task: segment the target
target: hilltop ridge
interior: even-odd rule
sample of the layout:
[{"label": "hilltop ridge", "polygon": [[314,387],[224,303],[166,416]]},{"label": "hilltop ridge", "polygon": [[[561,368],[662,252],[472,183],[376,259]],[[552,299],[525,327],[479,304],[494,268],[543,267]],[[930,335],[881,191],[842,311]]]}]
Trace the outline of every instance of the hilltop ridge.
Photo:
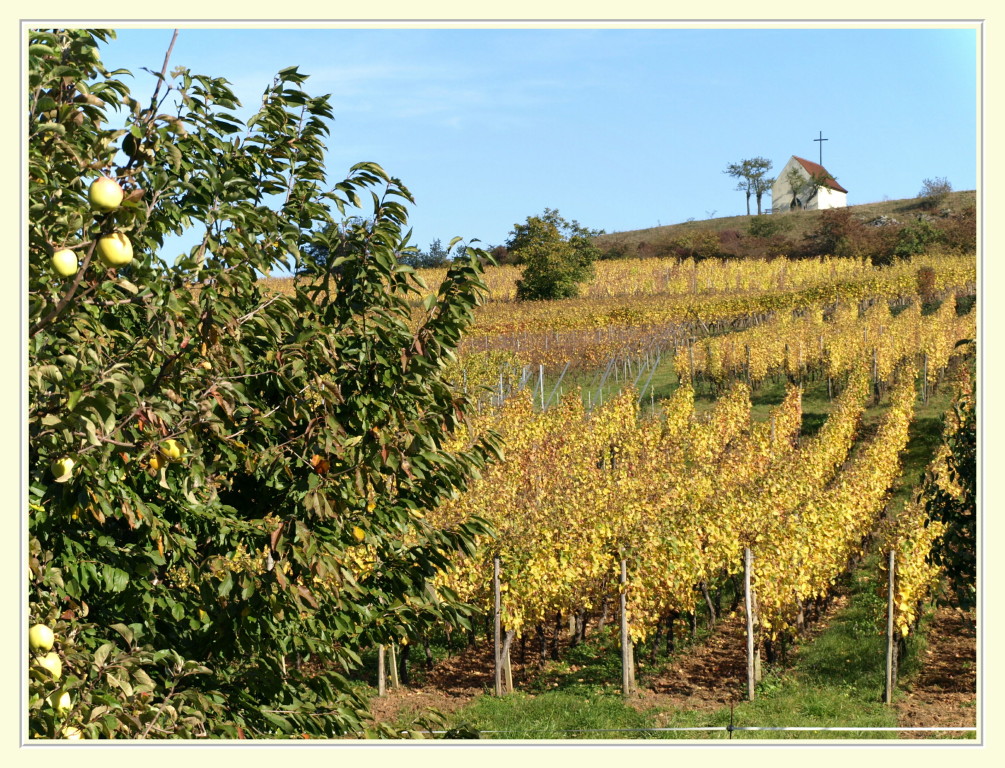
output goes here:
[{"label": "hilltop ridge", "polygon": [[889,263],[891,259],[911,256],[935,248],[955,253],[973,253],[976,249],[976,191],[954,191],[937,200],[921,197],[868,203],[834,209],[789,211],[773,214],[729,216],[599,235],[593,240],[602,253],[601,259],[664,257],[691,258],[761,259],[778,257],[805,258],[826,255],[866,257],[874,264]]},{"label": "hilltop ridge", "polygon": [[[679,223],[641,229],[607,233],[596,238],[595,243],[605,251],[615,247],[643,243],[653,244],[687,234],[699,232],[711,232],[716,234],[731,231],[747,234],[752,221],[760,219],[780,222],[788,239],[800,239],[817,229],[825,210],[803,210],[776,214],[742,215],[687,221]],[[865,223],[884,216],[903,224],[909,223],[920,215],[940,216],[943,211],[959,213],[976,204],[976,190],[950,192],[944,203],[933,210],[926,209],[924,199],[918,197],[867,203],[846,206],[853,218]]]}]

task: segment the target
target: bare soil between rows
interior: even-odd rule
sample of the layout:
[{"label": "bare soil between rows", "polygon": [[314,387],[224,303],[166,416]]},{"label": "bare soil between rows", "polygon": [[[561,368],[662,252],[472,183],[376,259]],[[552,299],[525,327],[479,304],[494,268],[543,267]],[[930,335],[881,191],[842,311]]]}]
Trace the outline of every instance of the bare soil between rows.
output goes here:
[{"label": "bare soil between rows", "polygon": [[[895,701],[898,723],[906,727],[973,727],[976,722],[976,639],[972,619],[952,609],[939,609],[931,625],[921,671],[912,679],[904,682]],[[648,675],[646,659],[640,659],[640,692],[629,704],[641,710],[652,708],[715,711],[741,701],[745,693],[746,669],[745,625],[740,612],[723,617],[703,642],[689,649],[655,675]],[[372,712],[379,722],[407,721],[432,708],[447,715],[469,705],[480,695],[491,695],[494,685],[491,644],[481,642],[440,662],[425,673],[423,685],[390,689],[385,697],[375,697],[371,703]],[[519,664],[517,651],[512,662],[515,689],[519,690],[543,672],[534,659]],[[804,645],[827,628],[830,618],[847,604],[847,598],[839,595],[800,640]],[[899,738],[961,738],[961,733],[904,731]]]},{"label": "bare soil between rows", "polygon": [[[976,630],[973,616],[948,608],[940,608],[936,613],[928,634],[928,641],[920,672],[912,679],[905,682],[900,695],[895,701],[898,714],[898,723],[906,727],[926,727],[969,728],[976,727],[977,715],[977,694]],[[901,738],[932,738],[937,734],[916,731],[902,733]],[[942,738],[960,738],[963,734],[956,732],[942,732]]]}]

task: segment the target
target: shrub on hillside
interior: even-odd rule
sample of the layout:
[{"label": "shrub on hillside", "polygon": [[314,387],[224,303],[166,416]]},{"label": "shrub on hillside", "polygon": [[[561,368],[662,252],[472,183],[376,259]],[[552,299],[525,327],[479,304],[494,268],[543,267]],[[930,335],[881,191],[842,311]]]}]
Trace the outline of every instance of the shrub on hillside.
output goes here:
[{"label": "shrub on hillside", "polygon": [[665,247],[657,241],[647,240],[639,240],[635,245],[635,256],[638,258],[654,258],[658,256],[665,256],[669,255]]},{"label": "shrub on hillside", "polygon": [[791,219],[787,217],[778,215],[758,215],[750,220],[748,227],[748,234],[753,237],[760,238],[770,238],[774,236],[791,230],[792,226]]},{"label": "shrub on hillside", "polygon": [[675,239],[667,233],[661,232],[654,239],[647,241],[639,241],[637,248],[637,253],[640,258],[662,258],[675,257],[675,251],[672,244]]},{"label": "shrub on hillside", "polygon": [[659,257],[670,257],[680,259],[692,259],[696,261],[719,257],[721,250],[719,237],[715,232],[708,230],[693,230],[670,236],[664,235],[653,244],[653,255]]},{"label": "shrub on hillside", "polygon": [[739,231],[735,229],[722,230],[718,233],[719,247],[718,258],[728,259],[741,258],[745,258],[744,247],[747,238]]},{"label": "shrub on hillside", "polygon": [[946,251],[962,254],[975,253],[977,229],[976,224],[976,207],[971,204],[958,211],[954,211],[948,218],[938,220],[938,226],[941,231],[942,240],[941,245]]},{"label": "shrub on hillside", "polygon": [[892,252],[894,258],[903,259],[922,254],[932,246],[938,244],[942,238],[942,232],[927,219],[919,219],[904,226],[898,231],[896,240]]},{"label": "shrub on hillside", "polygon": [[930,209],[935,209],[944,203],[952,191],[952,185],[945,177],[925,178],[918,196],[920,205],[925,208]]},{"label": "shrub on hillside", "polygon": [[736,230],[725,230],[719,234],[720,246],[720,258],[729,259],[760,260],[768,260],[789,255],[794,249],[794,242],[784,234],[778,233],[762,237],[754,237]]},{"label": "shrub on hillside", "polygon": [[628,240],[620,240],[622,241],[607,242],[601,250],[597,260],[617,260],[629,258],[635,258],[639,256],[638,246],[633,246]]},{"label": "shrub on hillside", "polygon": [[862,225],[853,218],[851,211],[845,208],[823,210],[817,227],[806,234],[795,255],[802,257],[830,256],[847,257],[855,255],[855,242],[860,239]]},{"label": "shrub on hillside", "polygon": [[818,226],[807,234],[801,242],[795,244],[790,255],[795,258],[811,258],[825,256],[835,256],[843,258],[867,258],[875,265],[888,264],[893,260],[892,251],[898,231],[895,227],[868,226],[847,208],[826,209],[821,214]]}]

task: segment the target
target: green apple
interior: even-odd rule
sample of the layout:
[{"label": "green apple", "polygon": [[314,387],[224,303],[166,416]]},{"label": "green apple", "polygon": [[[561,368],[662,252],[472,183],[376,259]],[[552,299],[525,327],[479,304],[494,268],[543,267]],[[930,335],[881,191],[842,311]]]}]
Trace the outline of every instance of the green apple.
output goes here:
[{"label": "green apple", "polygon": [[61,714],[69,710],[72,705],[72,701],[69,692],[63,691],[57,696],[56,691],[47,698],[47,702],[55,709],[57,713]]},{"label": "green apple", "polygon": [[185,449],[174,439],[167,439],[160,444],[160,452],[169,460],[175,460],[180,459]]},{"label": "green apple", "polygon": [[103,176],[93,182],[89,187],[88,194],[89,201],[94,208],[106,212],[116,209],[121,203],[124,197],[124,192],[118,183],[110,177]]},{"label": "green apple", "polygon": [[44,669],[50,673],[54,680],[60,679],[62,672],[62,662],[58,655],[54,652],[50,652],[38,658],[35,664],[36,667]]},{"label": "green apple", "polygon": [[53,647],[54,641],[54,634],[51,628],[43,624],[36,624],[29,629],[29,645],[32,651],[49,651]]},{"label": "green apple", "polygon": [[74,726],[67,726],[62,729],[61,734],[63,738],[70,740],[80,740],[84,738],[82,731],[78,728]]},{"label": "green apple", "polygon": [[133,251],[131,243],[124,234],[116,232],[99,238],[97,245],[98,255],[102,263],[109,267],[121,267],[133,261]]},{"label": "green apple", "polygon": [[71,249],[60,249],[54,253],[51,259],[51,264],[54,270],[62,277],[67,277],[75,275],[78,269],[78,260],[76,255]]},{"label": "green apple", "polygon": [[56,481],[60,483],[67,482],[72,476],[75,463],[72,458],[64,456],[51,463],[50,470]]}]

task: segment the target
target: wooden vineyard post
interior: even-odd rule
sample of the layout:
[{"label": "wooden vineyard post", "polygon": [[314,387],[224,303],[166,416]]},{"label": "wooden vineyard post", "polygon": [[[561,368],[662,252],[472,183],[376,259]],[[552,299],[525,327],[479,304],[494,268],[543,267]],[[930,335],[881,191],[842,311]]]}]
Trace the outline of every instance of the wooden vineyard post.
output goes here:
[{"label": "wooden vineyard post", "polygon": [[400,684],[398,670],[398,663],[396,649],[396,644],[392,643],[389,647],[390,655],[390,667],[391,687],[396,689],[400,687]]},{"label": "wooden vineyard post", "polygon": [[636,675],[636,666],[634,652],[634,645],[630,638],[627,647],[628,653],[629,691],[632,696],[637,692]]},{"label": "wooden vineyard post", "polygon": [[714,626],[717,618],[716,611],[710,594],[708,589],[707,582],[703,580],[699,585],[709,612],[708,628],[711,630]]},{"label": "wooden vineyard post", "polygon": [[633,681],[634,677],[632,666],[633,661],[628,630],[627,593],[627,567],[626,560],[622,559],[620,565],[621,569],[619,582],[621,587],[620,601],[621,617],[621,642],[622,664],[622,690],[623,696],[628,697],[634,693]]},{"label": "wooden vineyard post", "polygon": [[923,402],[927,403],[928,399],[928,356],[926,351],[923,355],[923,378],[922,382]]},{"label": "wooden vineyard post", "polygon": [[691,385],[694,389],[695,383],[694,355],[693,350],[694,338],[688,338],[689,369]]},{"label": "wooden vineyard post", "polygon": [[[824,335],[820,333],[819,338],[819,353],[820,363],[822,367],[826,361],[825,350]],[[830,392],[830,381],[828,376],[828,386]]]},{"label": "wooden vineyard post", "polygon": [[748,700],[753,702],[755,695],[754,633],[751,586],[752,554],[750,547],[744,547],[744,595],[747,631],[747,682]]},{"label": "wooden vineyard post", "polygon": [[386,676],[385,653],[385,648],[382,644],[378,646],[378,695],[382,697],[382,696],[386,695]]},{"label": "wooden vineyard post", "polygon": [[514,630],[508,630],[506,635],[502,650],[504,679],[506,692],[512,693],[514,689],[513,684],[512,667],[511,662],[510,649],[512,640],[515,634]]},{"label": "wooden vineyard post", "polygon": [[891,549],[889,553],[888,570],[888,606],[887,629],[886,669],[885,702],[888,705],[892,704],[893,690],[895,683],[894,667],[896,662],[895,654],[896,654],[894,617],[895,597],[895,550]]},{"label": "wooden vineyard post", "polygon": [[878,364],[877,351],[876,347],[873,347],[872,352],[872,377],[877,403],[879,402],[880,396],[880,383],[878,379]]},{"label": "wooden vineyard post", "polygon": [[500,558],[495,556],[494,561],[493,583],[494,605],[494,653],[495,693],[497,697],[502,697],[502,677],[503,673],[501,651],[501,601],[500,578]]},{"label": "wooden vineyard post", "polygon": [[751,355],[750,348],[749,344],[745,344],[746,372],[747,382],[748,386],[752,386],[751,369]]}]

